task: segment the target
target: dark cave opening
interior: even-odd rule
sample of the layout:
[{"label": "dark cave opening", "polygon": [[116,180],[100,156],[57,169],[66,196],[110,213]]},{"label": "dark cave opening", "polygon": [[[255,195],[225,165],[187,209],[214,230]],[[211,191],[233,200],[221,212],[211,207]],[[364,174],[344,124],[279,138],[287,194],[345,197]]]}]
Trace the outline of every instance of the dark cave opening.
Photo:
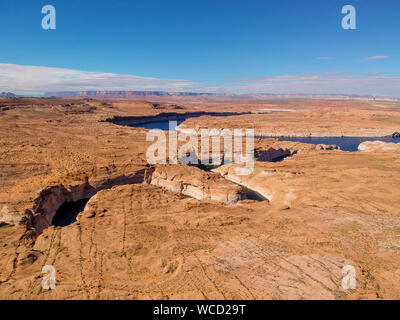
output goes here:
[{"label": "dark cave opening", "polygon": [[64,227],[69,225],[76,221],[77,215],[83,211],[86,205],[90,198],[86,198],[88,199],[83,199],[73,202],[65,202],[60,206],[52,220],[52,225]]}]

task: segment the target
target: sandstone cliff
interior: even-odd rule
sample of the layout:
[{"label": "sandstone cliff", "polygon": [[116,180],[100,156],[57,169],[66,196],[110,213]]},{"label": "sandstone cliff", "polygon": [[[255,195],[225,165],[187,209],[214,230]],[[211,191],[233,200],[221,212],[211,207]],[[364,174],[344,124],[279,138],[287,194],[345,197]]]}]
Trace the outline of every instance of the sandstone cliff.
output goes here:
[{"label": "sandstone cliff", "polygon": [[199,200],[204,199],[209,199],[219,201],[228,204],[233,204],[244,198],[243,190],[237,185],[224,179],[218,174],[211,172],[205,172],[195,167],[190,167],[182,165],[161,165],[156,167],[156,168],[152,175],[151,184],[154,185],[165,188],[171,191],[181,193]]}]

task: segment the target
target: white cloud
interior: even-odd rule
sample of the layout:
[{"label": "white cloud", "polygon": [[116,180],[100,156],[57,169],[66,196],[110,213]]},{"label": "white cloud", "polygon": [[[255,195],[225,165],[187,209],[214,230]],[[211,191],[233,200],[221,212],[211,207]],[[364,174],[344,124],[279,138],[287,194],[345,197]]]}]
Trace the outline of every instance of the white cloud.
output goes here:
[{"label": "white cloud", "polygon": [[352,94],[383,95],[400,97],[400,77],[390,76],[384,76],[383,72],[357,73],[342,71],[340,72],[318,73],[313,73],[293,74],[269,77],[261,79],[247,80],[240,81],[241,85],[234,85],[213,89],[217,91],[244,93],[297,93],[320,94]]},{"label": "white cloud", "polygon": [[386,59],[390,57],[382,55],[376,55],[378,56],[373,56],[362,58],[361,57],[360,61],[366,61],[375,60]]},{"label": "white cloud", "polygon": [[56,91],[74,91],[97,90],[153,90],[176,91],[187,91],[193,89],[198,85],[194,82],[185,80],[179,80],[161,79],[109,73],[91,72],[67,69],[36,66],[27,66],[11,64],[0,64],[0,91],[9,91],[17,93],[40,93]]},{"label": "white cloud", "polygon": [[345,71],[318,73],[287,74],[262,78],[237,80],[227,79],[219,84],[213,85],[186,80],[173,80],[142,77],[109,73],[93,72],[66,69],[35,66],[26,66],[11,64],[0,64],[0,91],[13,92],[19,94],[41,94],[45,92],[98,90],[127,91],[133,90],[148,91],[196,92],[225,93],[293,93],[316,94],[370,94],[400,97],[400,77],[390,76],[382,72],[357,73]]}]

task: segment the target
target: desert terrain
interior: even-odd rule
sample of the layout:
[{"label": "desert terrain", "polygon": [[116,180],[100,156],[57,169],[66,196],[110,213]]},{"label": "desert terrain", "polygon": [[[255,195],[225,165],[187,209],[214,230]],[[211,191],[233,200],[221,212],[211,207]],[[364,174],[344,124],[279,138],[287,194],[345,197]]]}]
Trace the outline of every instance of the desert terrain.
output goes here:
[{"label": "desert terrain", "polygon": [[[52,98],[1,98],[0,107],[0,299],[400,299],[400,144],[364,143],[356,152],[345,152],[335,146],[317,145],[274,139],[255,139],[255,169],[249,176],[237,175],[234,164],[224,164],[210,171],[198,167],[179,164],[149,164],[146,160],[146,151],[151,142],[146,141],[147,129],[115,124],[112,119],[148,117],[164,114],[210,113],[186,120],[177,128],[252,128],[259,136],[338,136],[377,137],[390,136],[400,131],[400,103],[395,101],[365,100],[278,100],[270,102],[219,102],[205,101],[161,102]],[[87,199],[86,206],[73,223],[63,226],[54,225],[53,220],[62,204]],[[47,265],[55,266],[57,287],[53,290],[43,290],[41,269]],[[341,285],[344,265],[355,266],[357,285],[355,290],[344,290]],[[262,196],[263,201],[246,199],[244,187]],[[241,114],[215,117],[209,114],[227,112]]]}]

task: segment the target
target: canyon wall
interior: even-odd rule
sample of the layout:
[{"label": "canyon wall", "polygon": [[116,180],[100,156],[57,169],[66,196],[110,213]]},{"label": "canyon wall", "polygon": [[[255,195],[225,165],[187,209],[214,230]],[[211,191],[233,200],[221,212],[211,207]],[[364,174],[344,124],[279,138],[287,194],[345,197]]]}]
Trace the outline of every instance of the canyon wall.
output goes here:
[{"label": "canyon wall", "polygon": [[104,179],[89,183],[88,181],[79,185],[71,186],[58,185],[43,189],[35,200],[32,208],[25,211],[25,214],[16,214],[5,207],[1,210],[0,214],[1,222],[8,224],[24,224],[28,227],[33,227],[36,231],[39,234],[52,223],[53,218],[62,204],[66,202],[75,202],[79,200],[91,198],[96,195],[99,191],[109,189],[116,186],[145,183],[160,187],[170,191],[182,194],[199,200],[206,199],[213,200],[227,204],[234,204],[246,197],[243,189],[239,186],[221,177],[218,173],[206,172],[196,167],[181,165],[159,165],[154,167],[150,167],[117,177]]},{"label": "canyon wall", "polygon": [[218,174],[210,172],[205,172],[198,168],[180,165],[162,165],[156,167],[156,168],[152,175],[151,182],[152,185],[158,186],[174,192],[178,192],[183,194],[200,200],[205,199],[215,200],[227,204],[233,204],[240,200],[246,198],[241,187],[231,182],[227,181]]},{"label": "canyon wall", "polygon": [[114,186],[141,183],[147,181],[152,170],[147,168],[134,172],[112,178],[107,178],[90,183],[87,181],[81,184],[73,186],[66,186],[62,185],[53,186],[43,189],[35,200],[33,208],[26,210],[24,213],[18,212],[9,213],[9,210],[3,209],[0,213],[0,222],[7,224],[24,224],[28,227],[34,227],[37,233],[40,233],[52,223],[52,220],[60,206],[66,202],[74,202],[83,199],[92,198],[98,191],[112,188]]}]

